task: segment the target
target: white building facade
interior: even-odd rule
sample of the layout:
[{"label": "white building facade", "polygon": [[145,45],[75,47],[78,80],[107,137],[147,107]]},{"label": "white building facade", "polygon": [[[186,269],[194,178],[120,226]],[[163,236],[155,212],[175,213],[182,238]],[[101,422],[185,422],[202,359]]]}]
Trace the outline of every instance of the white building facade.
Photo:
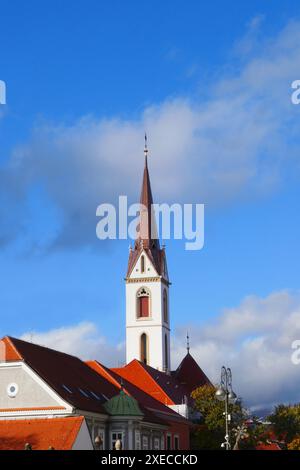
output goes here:
[{"label": "white building facade", "polygon": [[140,202],[141,210],[139,228],[134,246],[130,251],[126,282],[126,363],[136,359],[161,371],[169,372],[171,368],[170,353],[170,332],[169,283],[165,251],[164,247],[160,247],[153,210],[153,202],[147,160],[147,147],[145,147],[145,164]]}]

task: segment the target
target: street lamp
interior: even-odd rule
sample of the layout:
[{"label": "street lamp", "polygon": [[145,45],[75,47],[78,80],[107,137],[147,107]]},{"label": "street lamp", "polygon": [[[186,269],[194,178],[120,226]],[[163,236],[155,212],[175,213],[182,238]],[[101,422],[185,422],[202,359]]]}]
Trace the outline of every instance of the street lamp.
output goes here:
[{"label": "street lamp", "polygon": [[234,404],[237,398],[236,394],[232,391],[232,376],[231,369],[227,367],[227,369],[223,366],[221,370],[221,381],[220,386],[217,390],[215,395],[218,400],[225,402],[225,423],[226,429],[225,438],[225,442],[221,444],[221,447],[225,447],[229,451],[231,447],[230,443],[229,424],[231,417],[228,412],[228,408],[229,404]]}]

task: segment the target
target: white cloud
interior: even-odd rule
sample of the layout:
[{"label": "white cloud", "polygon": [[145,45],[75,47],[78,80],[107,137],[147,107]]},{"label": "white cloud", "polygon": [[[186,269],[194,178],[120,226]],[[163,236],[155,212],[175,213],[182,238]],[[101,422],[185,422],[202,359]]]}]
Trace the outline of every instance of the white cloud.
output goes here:
[{"label": "white cloud", "polygon": [[91,360],[96,359],[105,365],[110,366],[114,366],[123,365],[124,361],[124,343],[113,345],[104,338],[100,333],[96,325],[90,322],[84,322],[77,325],[68,326],[50,330],[45,332],[35,332],[35,331],[24,333],[21,337],[21,339],[73,355],[79,357],[84,360]]},{"label": "white cloud", "polygon": [[[245,400],[246,404],[257,409],[281,402],[300,402],[300,365],[293,365],[291,358],[293,352],[292,345],[293,341],[300,338],[300,292],[279,291],[275,292],[264,298],[253,296],[246,297],[237,308],[225,309],[215,318],[202,326],[196,325],[185,325],[178,328],[173,336],[172,347],[172,368],[176,368],[186,353],[185,346],[186,330],[190,333],[191,353],[214,384],[218,383],[221,365],[231,367],[233,374],[233,385],[237,394]],[[97,359],[106,366],[115,366],[124,364],[125,350],[125,343],[113,345],[109,339],[102,336],[95,324],[88,322],[43,332],[28,332],[21,336],[25,340],[69,353],[84,359]]]},{"label": "white cloud", "polygon": [[[296,153],[299,147],[298,121],[300,109],[290,103],[291,82],[299,77],[300,63],[300,28],[298,22],[292,22],[274,38],[260,41],[257,45],[248,32],[247,41],[253,41],[250,57],[244,53],[241,63],[226,64],[233,71],[225,76],[222,68],[219,76],[206,86],[207,91],[205,99],[195,96],[171,98],[147,108],[135,119],[85,117],[70,125],[62,123],[55,125],[45,124],[37,125],[29,142],[15,150],[7,167],[0,169],[0,198],[11,199],[11,203],[22,208],[19,220],[24,234],[24,221],[21,213],[28,217],[23,206],[30,187],[38,184],[43,185],[51,201],[60,212],[62,223],[60,229],[56,231],[51,242],[55,246],[71,246],[95,243],[95,211],[98,203],[115,201],[119,194],[128,194],[137,201],[143,162],[143,131],[148,130],[149,137],[151,174],[156,198],[160,201],[184,202],[203,202],[210,205],[230,203],[243,198],[255,198],[267,195],[281,184],[288,170],[296,167]],[[8,241],[6,211],[0,217],[0,241],[2,233],[3,242]],[[260,20],[256,19],[250,27],[251,34],[256,31]],[[12,237],[19,232],[15,229]]]},{"label": "white cloud", "polygon": [[184,334],[189,328],[191,343],[191,353],[214,383],[219,381],[220,367],[224,365],[232,368],[233,376],[233,384],[238,394],[244,398],[249,405],[259,407],[269,406],[274,403],[283,402],[300,402],[300,396],[300,366],[294,365],[290,359],[293,352],[292,343],[295,339],[300,339],[300,292],[279,291],[264,298],[253,296],[246,297],[237,308],[224,309],[220,315],[200,328],[196,325],[191,325],[180,328],[175,336],[173,346],[173,353],[174,365],[179,363],[184,353]]}]

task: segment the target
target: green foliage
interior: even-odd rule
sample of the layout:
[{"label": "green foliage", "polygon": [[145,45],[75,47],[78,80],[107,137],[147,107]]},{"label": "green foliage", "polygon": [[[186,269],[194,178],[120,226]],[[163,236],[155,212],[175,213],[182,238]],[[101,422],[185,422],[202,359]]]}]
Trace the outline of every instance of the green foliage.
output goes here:
[{"label": "green foliage", "polygon": [[210,430],[204,425],[198,425],[193,431],[191,435],[191,448],[195,450],[203,450],[203,449],[207,450],[220,449],[220,443],[224,441],[224,431],[218,431]]},{"label": "green foliage", "polygon": [[[225,428],[224,403],[217,400],[215,396],[215,389],[213,386],[205,385],[198,388],[192,392],[192,398],[194,399],[195,407],[202,415],[203,426],[195,430],[192,440],[194,445],[198,448],[207,449],[220,449],[220,445],[224,440]],[[237,425],[245,419],[245,415],[240,400],[234,404],[229,404],[229,408],[228,410],[231,415],[231,426]]]},{"label": "green foliage", "polygon": [[268,420],[272,423],[274,431],[277,437],[286,441],[286,443],[290,443],[296,436],[300,435],[300,404],[292,405],[281,405],[276,406],[273,414],[269,416]]}]

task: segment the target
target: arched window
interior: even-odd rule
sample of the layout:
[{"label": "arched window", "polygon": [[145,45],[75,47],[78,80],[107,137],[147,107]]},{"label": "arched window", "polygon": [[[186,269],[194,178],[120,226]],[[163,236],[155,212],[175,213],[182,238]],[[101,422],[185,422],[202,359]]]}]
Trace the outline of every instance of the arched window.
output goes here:
[{"label": "arched window", "polygon": [[163,293],[163,314],[164,322],[167,323],[168,321],[168,301],[166,288]]},{"label": "arched window", "polygon": [[141,257],[141,273],[144,273],[145,271],[145,258],[143,254]]},{"label": "arched window", "polygon": [[137,317],[140,318],[146,318],[150,316],[150,291],[143,287],[137,292]]},{"label": "arched window", "polygon": [[168,371],[169,369],[169,365],[168,344],[168,339],[166,333],[165,335],[165,339],[164,343],[165,351],[165,370]]},{"label": "arched window", "polygon": [[141,362],[145,363],[146,365],[148,362],[148,338],[146,334],[144,332],[141,336],[140,341],[140,356]]}]

